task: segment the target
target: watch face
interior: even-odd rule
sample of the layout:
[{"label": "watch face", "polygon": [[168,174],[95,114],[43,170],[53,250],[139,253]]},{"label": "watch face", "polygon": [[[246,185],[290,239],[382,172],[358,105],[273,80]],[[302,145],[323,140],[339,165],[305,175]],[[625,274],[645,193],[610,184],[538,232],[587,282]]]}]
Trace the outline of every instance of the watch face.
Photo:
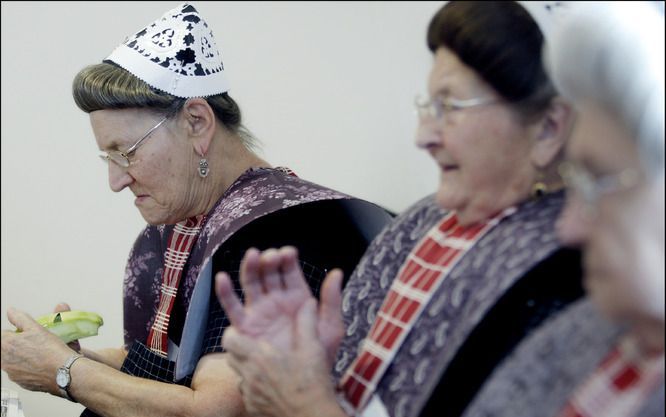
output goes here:
[{"label": "watch face", "polygon": [[68,372],[64,369],[60,368],[57,372],[56,377],[56,382],[58,386],[62,388],[66,388],[68,385],[70,381],[70,376]]}]

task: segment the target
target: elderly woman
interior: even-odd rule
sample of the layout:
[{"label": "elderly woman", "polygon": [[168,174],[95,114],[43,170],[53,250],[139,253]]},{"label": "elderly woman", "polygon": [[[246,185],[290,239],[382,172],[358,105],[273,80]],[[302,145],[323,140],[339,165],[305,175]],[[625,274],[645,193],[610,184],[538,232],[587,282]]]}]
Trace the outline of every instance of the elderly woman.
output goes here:
[{"label": "elderly woman", "polygon": [[564,177],[574,191],[560,222],[559,235],[565,243],[582,247],[584,251],[585,286],[593,302],[606,317],[627,327],[618,342],[587,380],[574,391],[560,416],[615,416],[619,417],[664,415],[665,264],[664,119],[664,5],[632,2],[591,5],[582,9],[558,32],[549,54],[553,76],[565,95],[575,102],[579,115],[568,151],[570,162],[564,169]]},{"label": "elderly woman", "polygon": [[579,113],[574,132],[568,146],[569,161],[561,167],[562,174],[572,191],[558,225],[558,234],[564,243],[584,249],[585,286],[590,299],[573,306],[537,331],[499,368],[467,410],[465,417],[497,416],[518,417],[647,417],[664,415],[664,93],[664,15],[653,4],[604,2],[581,7],[556,29],[546,57],[554,81],[565,96],[572,99]]},{"label": "elderly woman", "polygon": [[11,379],[27,389],[44,391],[79,402],[89,408],[82,415],[129,416],[234,416],[243,412],[235,374],[228,367],[221,346],[221,335],[228,322],[218,302],[211,303],[213,270],[237,271],[241,256],[250,246],[262,249],[289,244],[306,253],[302,260],[313,288],[318,288],[327,270],[342,264],[351,272],[367,245],[390,217],[382,208],[300,179],[287,169],[274,168],[252,152],[253,138],[243,129],[239,107],[228,94],[223,66],[210,29],[194,7],[184,3],[125,41],[103,63],[85,68],[74,79],[73,92],[77,105],[89,114],[96,141],[108,166],[110,188],[116,192],[127,188],[136,196],[135,204],[149,226],[140,234],[130,254],[124,281],[124,347],[95,352],[65,345],[26,314],[10,309],[7,317],[22,333],[2,332],[2,368]]},{"label": "elderly woman", "polygon": [[[555,235],[555,221],[565,201],[557,170],[571,125],[570,108],[559,99],[541,64],[543,36],[535,19],[548,18],[558,7],[536,3],[523,6],[514,2],[452,2],[443,6],[431,20],[426,38],[435,58],[428,82],[429,99],[416,101],[420,119],[416,145],[430,153],[440,169],[441,182],[437,192],[405,211],[374,240],[342,293],[338,293],[340,272],[331,273],[324,285],[318,311],[296,264],[296,252],[291,248],[260,254],[255,250],[246,255],[240,278],[247,295],[244,306],[234,295],[228,276],[219,274],[218,295],[234,326],[225,333],[223,345],[231,355],[230,364],[242,377],[241,389],[248,410],[260,416],[376,416],[459,415],[497,363],[545,318],[582,295],[577,252],[560,248]],[[336,387],[328,376],[332,365]]]}]

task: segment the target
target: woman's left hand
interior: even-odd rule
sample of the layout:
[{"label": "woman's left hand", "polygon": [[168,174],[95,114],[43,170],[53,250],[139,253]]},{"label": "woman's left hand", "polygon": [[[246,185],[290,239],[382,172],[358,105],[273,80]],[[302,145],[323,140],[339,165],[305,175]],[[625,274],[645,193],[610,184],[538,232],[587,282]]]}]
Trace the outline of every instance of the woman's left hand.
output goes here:
[{"label": "woman's left hand", "polygon": [[55,395],[60,395],[55,380],[57,368],[63,365],[69,356],[76,353],[61,341],[58,337],[47,330],[26,313],[9,307],[7,314],[8,320],[20,331],[3,330],[1,341],[1,369],[7,373],[10,379],[27,390],[48,392]]}]

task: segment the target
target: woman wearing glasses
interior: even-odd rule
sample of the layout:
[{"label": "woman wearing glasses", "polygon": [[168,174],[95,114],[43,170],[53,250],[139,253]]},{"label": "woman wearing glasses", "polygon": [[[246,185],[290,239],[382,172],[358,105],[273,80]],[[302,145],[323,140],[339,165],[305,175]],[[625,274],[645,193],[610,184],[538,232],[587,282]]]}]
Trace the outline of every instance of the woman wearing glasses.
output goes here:
[{"label": "woman wearing glasses", "polygon": [[96,352],[69,348],[23,313],[10,310],[9,319],[22,333],[2,332],[2,367],[11,379],[28,389],[43,391],[85,404],[84,416],[234,416],[242,413],[236,375],[229,369],[221,352],[221,336],[228,322],[218,302],[211,303],[213,270],[237,271],[241,256],[248,247],[266,248],[295,243],[305,255],[301,261],[312,287],[318,289],[326,270],[341,266],[350,274],[369,242],[391,216],[380,207],[300,179],[287,169],[273,168],[253,152],[254,141],[242,125],[240,110],[229,94],[222,63],[210,29],[193,6],[183,3],[121,44],[103,63],[83,69],[74,79],[73,92],[77,105],[89,115],[96,140],[108,167],[110,187],[115,193],[127,188],[136,196],[135,204],[149,226],[140,234],[130,254],[124,280],[124,348]]},{"label": "woman wearing glasses", "polygon": [[[554,80],[575,103],[579,116],[567,153],[570,163],[564,177],[573,190],[559,225],[559,235],[566,244],[580,247],[584,250],[585,287],[599,311],[625,328],[618,342],[585,380],[581,380],[558,416],[664,416],[665,265],[664,100],[664,6],[645,2],[617,3],[591,5],[581,11],[558,33],[548,55]],[[574,62],[578,71],[571,71]]]},{"label": "woman wearing glasses", "polygon": [[570,191],[566,207],[558,223],[558,235],[565,244],[583,249],[584,283],[591,302],[577,303],[538,330],[497,370],[466,412],[465,417],[496,416],[527,417],[648,417],[664,415],[664,75],[664,8],[642,2],[600,2],[580,8],[558,27],[547,50],[546,59],[554,81],[564,96],[573,100],[578,111],[575,129],[567,146],[567,162],[559,169]]},{"label": "woman wearing glasses", "polygon": [[[431,155],[439,168],[440,182],[438,190],[399,216],[370,246],[342,294],[336,288],[341,274],[331,273],[322,290],[322,300],[318,310],[301,278],[293,248],[262,254],[253,251],[246,255],[241,281],[252,296],[243,306],[233,294],[228,277],[219,275],[218,296],[233,323],[222,343],[231,355],[230,364],[240,373],[246,409],[258,415],[281,416],[459,416],[495,365],[547,317],[582,295],[577,251],[561,249],[555,235],[555,221],[565,201],[557,169],[570,128],[570,108],[560,100],[540,62],[544,38],[535,19],[546,25],[560,7],[549,3],[481,2],[451,2],[444,5],[431,21],[426,40],[435,57],[428,82],[429,98],[416,100],[420,118],[416,144]],[[332,366],[335,383],[329,378]]]}]

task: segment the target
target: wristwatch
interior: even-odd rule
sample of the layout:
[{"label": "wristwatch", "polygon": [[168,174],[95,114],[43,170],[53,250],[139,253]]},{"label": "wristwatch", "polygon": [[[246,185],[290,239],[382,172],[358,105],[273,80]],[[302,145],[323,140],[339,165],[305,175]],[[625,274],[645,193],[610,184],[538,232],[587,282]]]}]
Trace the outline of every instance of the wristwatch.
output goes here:
[{"label": "wristwatch", "polygon": [[62,396],[73,402],[76,402],[69,394],[68,390],[71,382],[70,368],[74,362],[85,356],[78,354],[76,354],[69,357],[62,367],[57,369],[56,378],[56,383],[59,388],[60,392]]}]

